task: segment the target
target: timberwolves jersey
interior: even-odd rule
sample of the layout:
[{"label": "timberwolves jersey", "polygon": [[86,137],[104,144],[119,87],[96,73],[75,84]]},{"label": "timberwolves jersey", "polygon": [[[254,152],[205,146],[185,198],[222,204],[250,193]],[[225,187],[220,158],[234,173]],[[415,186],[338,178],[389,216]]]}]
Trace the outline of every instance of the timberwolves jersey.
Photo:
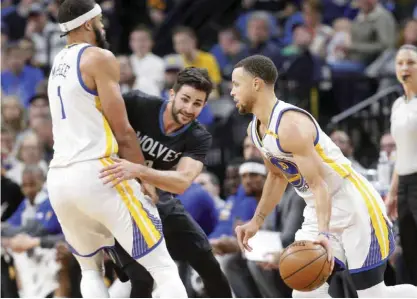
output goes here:
[{"label": "timberwolves jersey", "polygon": [[66,47],[58,53],[54,60],[48,83],[48,94],[53,126],[54,148],[54,156],[49,167],[63,167],[73,163],[78,162],[108,157],[118,152],[118,146],[114,136],[108,123],[101,110],[101,105],[97,91],[91,90],[84,84],[80,69],[80,63],[81,57],[85,49],[92,45],[87,44],[74,44]]},{"label": "timberwolves jersey", "polygon": [[300,173],[298,166],[296,164],[292,154],[283,150],[279,141],[278,130],[283,112],[290,110],[298,111],[307,115],[312,119],[316,128],[317,136],[314,142],[315,148],[325,165],[324,170],[325,170],[324,179],[329,187],[330,194],[332,195],[338,190],[342,183],[344,178],[350,174],[351,163],[348,159],[344,157],[340,150],[321,129],[313,117],[307,112],[297,107],[282,101],[277,101],[273,109],[265,135],[263,137],[259,136],[258,129],[259,122],[255,115],[250,125],[250,129],[252,141],[261,152],[263,156],[269,160],[273,165],[279,169],[301,197],[308,199],[313,195],[305,179]]}]

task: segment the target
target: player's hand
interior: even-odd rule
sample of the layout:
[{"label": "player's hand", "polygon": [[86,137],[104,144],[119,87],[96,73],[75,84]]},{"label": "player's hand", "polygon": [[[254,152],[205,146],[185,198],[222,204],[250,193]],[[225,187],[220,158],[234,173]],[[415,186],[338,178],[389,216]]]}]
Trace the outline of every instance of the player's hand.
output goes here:
[{"label": "player's hand", "polygon": [[398,218],[398,207],[397,203],[398,197],[396,193],[392,193],[390,192],[387,197],[385,203],[387,210],[387,214],[390,218],[390,219],[394,221],[395,220]]},{"label": "player's hand", "polygon": [[249,246],[248,242],[250,238],[252,238],[258,231],[260,227],[259,226],[253,219],[245,224],[236,227],[235,230],[237,238],[238,244],[242,252],[245,250],[249,251],[253,251],[252,250],[251,246]]},{"label": "player's hand", "polygon": [[103,179],[104,184],[112,183],[112,187],[117,185],[124,180],[128,180],[136,178],[136,174],[140,165],[133,163],[123,159],[115,158],[111,158],[115,163],[111,165],[104,167],[100,172],[99,178]]},{"label": "player's hand", "polygon": [[332,249],[331,244],[331,242],[327,236],[323,234],[319,234],[316,240],[315,242],[314,240],[314,244],[319,244],[323,246],[327,252],[327,259],[331,264],[331,271],[329,272],[332,272],[334,267],[334,261]]}]

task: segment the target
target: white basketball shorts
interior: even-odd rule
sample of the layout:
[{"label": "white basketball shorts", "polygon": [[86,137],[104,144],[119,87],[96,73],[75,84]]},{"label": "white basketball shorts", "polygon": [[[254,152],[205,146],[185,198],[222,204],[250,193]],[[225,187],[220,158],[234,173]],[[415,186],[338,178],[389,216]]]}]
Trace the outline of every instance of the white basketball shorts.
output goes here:
[{"label": "white basketball shorts", "polygon": [[47,184],[51,204],[56,213],[66,239],[74,254],[82,256],[92,256],[102,248],[114,246],[114,236],[135,260],[145,255],[157,246],[163,239],[161,221],[157,210],[149,198],[144,196],[138,182],[134,180],[125,181],[114,187],[104,185],[99,176],[99,172],[103,167],[114,163],[110,158],[101,158],[103,159],[75,163],[69,166],[60,168],[51,168],[48,173]]},{"label": "white basketball shorts", "polygon": [[[332,197],[332,208],[330,224],[330,231],[333,235],[331,242],[334,256],[337,262],[353,273],[369,270],[378,266],[385,262],[395,248],[394,235],[392,229],[392,225],[388,219],[383,201],[378,193],[368,181],[359,174],[352,170],[351,174],[347,177],[341,187]],[[309,240],[314,241],[319,233],[318,229],[316,209],[314,203],[307,201],[307,205],[304,211],[304,216],[305,220],[300,230],[296,233],[295,240]]]}]

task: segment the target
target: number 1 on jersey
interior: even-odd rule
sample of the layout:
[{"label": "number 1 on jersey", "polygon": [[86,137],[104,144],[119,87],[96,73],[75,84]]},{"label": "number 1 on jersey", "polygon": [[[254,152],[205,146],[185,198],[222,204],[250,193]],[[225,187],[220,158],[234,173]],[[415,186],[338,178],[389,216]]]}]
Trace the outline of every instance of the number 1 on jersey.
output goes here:
[{"label": "number 1 on jersey", "polygon": [[66,116],[63,103],[61,95],[61,86],[58,86],[58,96],[60,100],[61,106],[62,118],[60,119],[66,119]]}]

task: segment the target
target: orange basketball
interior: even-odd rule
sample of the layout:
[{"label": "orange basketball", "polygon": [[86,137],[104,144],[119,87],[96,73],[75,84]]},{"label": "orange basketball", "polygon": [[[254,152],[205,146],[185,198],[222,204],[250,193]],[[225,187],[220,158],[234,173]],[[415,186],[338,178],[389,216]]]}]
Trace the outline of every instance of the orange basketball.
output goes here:
[{"label": "orange basketball", "polygon": [[283,252],[280,258],[279,265],[280,274],[285,283],[291,288],[295,290],[308,292],[316,289],[325,283],[330,275],[331,265],[327,260],[327,252],[324,247],[319,244],[314,244],[310,241],[296,241],[287,247]]}]

